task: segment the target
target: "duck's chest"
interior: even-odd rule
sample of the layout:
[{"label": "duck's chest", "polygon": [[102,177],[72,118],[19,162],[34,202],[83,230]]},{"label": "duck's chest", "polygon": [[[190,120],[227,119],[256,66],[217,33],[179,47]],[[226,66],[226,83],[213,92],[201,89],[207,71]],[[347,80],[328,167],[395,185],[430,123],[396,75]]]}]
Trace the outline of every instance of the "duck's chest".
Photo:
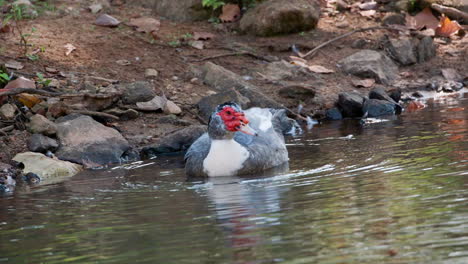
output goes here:
[{"label": "duck's chest", "polygon": [[249,157],[249,151],[244,147],[232,139],[228,140],[212,140],[209,152],[203,162],[203,169],[205,173],[209,176],[228,176],[236,174],[237,171],[243,168],[243,164]]}]

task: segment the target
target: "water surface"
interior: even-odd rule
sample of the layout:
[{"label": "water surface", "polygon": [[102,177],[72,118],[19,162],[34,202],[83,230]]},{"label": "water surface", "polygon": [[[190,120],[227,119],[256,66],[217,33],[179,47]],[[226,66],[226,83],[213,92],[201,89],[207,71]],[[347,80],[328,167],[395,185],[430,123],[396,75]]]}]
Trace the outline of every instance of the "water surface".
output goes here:
[{"label": "water surface", "polygon": [[428,101],[428,108],[414,112],[407,112],[386,122],[363,125],[354,120],[321,124],[299,137],[287,139],[290,158],[289,171],[265,177],[221,178],[204,182],[187,181],[184,175],[182,157],[159,157],[153,160],[104,171],[88,171],[59,184],[41,186],[0,199],[0,263],[292,263],[468,263],[468,124],[468,95],[460,98],[447,97]]}]

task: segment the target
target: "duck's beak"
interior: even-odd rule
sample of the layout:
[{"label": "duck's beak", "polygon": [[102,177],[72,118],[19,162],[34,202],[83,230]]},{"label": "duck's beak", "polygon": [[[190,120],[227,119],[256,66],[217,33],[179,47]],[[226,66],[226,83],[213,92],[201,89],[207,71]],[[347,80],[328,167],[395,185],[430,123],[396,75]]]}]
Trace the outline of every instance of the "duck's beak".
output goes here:
[{"label": "duck's beak", "polygon": [[248,135],[256,136],[259,134],[247,124],[243,123],[242,122],[239,130],[239,131]]}]

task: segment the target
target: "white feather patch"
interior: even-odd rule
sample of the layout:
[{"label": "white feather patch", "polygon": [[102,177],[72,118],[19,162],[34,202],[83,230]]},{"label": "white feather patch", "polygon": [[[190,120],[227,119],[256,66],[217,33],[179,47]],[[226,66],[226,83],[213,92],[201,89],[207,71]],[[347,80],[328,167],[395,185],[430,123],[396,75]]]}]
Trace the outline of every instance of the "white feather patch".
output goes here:
[{"label": "white feather patch", "polygon": [[272,127],[272,114],[268,109],[264,109],[255,107],[256,108],[251,108],[245,111],[246,116],[248,120],[256,122],[258,122],[258,129],[259,129],[265,132],[266,131]]},{"label": "white feather patch", "polygon": [[203,167],[206,174],[211,177],[216,176],[230,176],[235,175],[237,171],[243,167],[243,163],[247,160],[250,154],[247,149],[232,139],[227,139],[225,140],[211,140],[211,146],[209,152],[207,156],[203,162]]}]

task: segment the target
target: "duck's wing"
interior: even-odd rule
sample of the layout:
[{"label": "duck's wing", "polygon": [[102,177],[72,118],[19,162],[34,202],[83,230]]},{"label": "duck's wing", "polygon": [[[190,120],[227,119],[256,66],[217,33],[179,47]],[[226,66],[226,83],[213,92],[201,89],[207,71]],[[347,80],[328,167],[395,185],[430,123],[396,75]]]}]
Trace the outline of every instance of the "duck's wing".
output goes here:
[{"label": "duck's wing", "polygon": [[211,141],[209,137],[208,133],[205,133],[196,140],[190,147],[186,153],[184,158],[185,160],[185,169],[187,176],[196,177],[204,177],[206,176],[203,170],[203,161],[206,157],[208,155],[211,144]]}]

